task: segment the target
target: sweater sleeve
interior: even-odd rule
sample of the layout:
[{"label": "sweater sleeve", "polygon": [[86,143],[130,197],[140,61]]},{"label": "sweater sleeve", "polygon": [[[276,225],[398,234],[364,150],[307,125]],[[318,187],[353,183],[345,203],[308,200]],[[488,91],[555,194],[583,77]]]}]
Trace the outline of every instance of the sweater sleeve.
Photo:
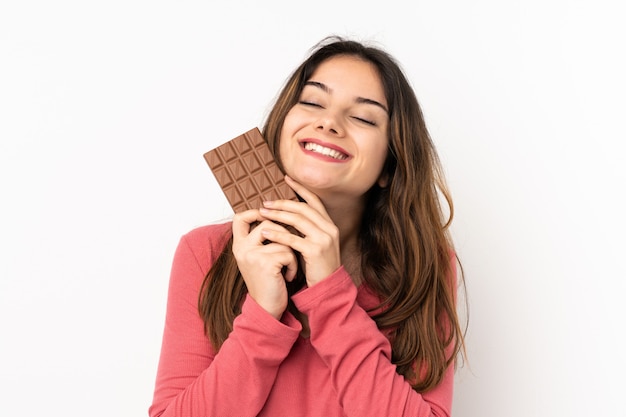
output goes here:
[{"label": "sweater sleeve", "polygon": [[153,401],[148,413],[151,417],[192,416],[256,416],[264,405],[275,379],[279,366],[288,354],[301,329],[301,324],[292,316],[286,313],[281,322],[276,320],[263,310],[251,297],[247,296],[242,306],[242,313],[235,319],[232,331],[216,355],[204,333],[204,326],[197,309],[199,289],[210,265],[202,266],[187,237],[182,237],[175,254],[170,279],[164,331]]},{"label": "sweater sleeve", "polygon": [[331,371],[331,380],[345,414],[350,417],[379,416],[390,416],[448,417],[451,411],[453,388],[453,364],[447,369],[443,380],[437,387],[424,394],[416,392],[402,376],[396,373],[396,367],[391,361],[391,343],[378,329],[375,323],[357,302],[357,289],[347,272],[341,267],[325,280],[296,294],[292,298],[298,309],[308,316],[310,331],[311,344]]}]

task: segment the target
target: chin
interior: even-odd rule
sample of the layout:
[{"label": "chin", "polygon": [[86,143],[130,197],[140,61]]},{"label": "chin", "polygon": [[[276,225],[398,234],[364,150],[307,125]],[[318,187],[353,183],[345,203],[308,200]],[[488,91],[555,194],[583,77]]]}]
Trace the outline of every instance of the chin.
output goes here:
[{"label": "chin", "polygon": [[319,171],[313,169],[313,172],[301,172],[290,176],[298,182],[307,188],[312,190],[315,189],[323,189],[329,187],[332,183],[332,179],[325,176],[320,175]]}]

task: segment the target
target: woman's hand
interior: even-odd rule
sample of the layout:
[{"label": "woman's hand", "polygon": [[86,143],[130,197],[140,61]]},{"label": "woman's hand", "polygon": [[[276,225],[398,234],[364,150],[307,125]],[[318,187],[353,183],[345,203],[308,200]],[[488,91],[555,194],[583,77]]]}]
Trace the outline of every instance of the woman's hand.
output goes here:
[{"label": "woman's hand", "polygon": [[306,277],[307,285],[311,287],[330,275],[341,266],[339,232],[337,226],[333,223],[324,206],[317,196],[290,178],[285,176],[287,184],[306,201],[306,203],[284,200],[269,201],[264,203],[264,207],[259,212],[264,218],[291,226],[298,230],[304,236],[298,236],[289,232],[285,229],[281,230],[273,227],[265,227],[266,222],[259,226],[263,238],[282,246],[286,246],[300,253],[304,263],[303,267]]},{"label": "woman's hand", "polygon": [[[284,227],[268,220],[260,214],[258,210],[248,210],[234,215],[232,227],[233,233],[233,245],[232,250],[245,283],[249,294],[260,306],[277,319],[280,319],[287,306],[288,296],[285,280],[291,281],[295,278],[298,266],[296,257],[293,251],[289,246],[276,242],[263,243],[268,239],[260,232],[264,230],[280,234],[289,233]],[[251,225],[256,222],[261,223],[253,229]]]}]

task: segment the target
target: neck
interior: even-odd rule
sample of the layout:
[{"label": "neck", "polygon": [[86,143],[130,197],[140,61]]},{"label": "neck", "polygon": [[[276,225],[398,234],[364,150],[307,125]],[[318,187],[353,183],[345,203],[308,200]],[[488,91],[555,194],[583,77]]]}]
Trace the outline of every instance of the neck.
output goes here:
[{"label": "neck", "polygon": [[329,215],[339,230],[340,236],[340,250],[342,263],[357,285],[361,282],[360,272],[360,262],[361,258],[358,243],[359,232],[364,210],[364,205],[362,200],[355,204],[328,204],[324,202]]}]

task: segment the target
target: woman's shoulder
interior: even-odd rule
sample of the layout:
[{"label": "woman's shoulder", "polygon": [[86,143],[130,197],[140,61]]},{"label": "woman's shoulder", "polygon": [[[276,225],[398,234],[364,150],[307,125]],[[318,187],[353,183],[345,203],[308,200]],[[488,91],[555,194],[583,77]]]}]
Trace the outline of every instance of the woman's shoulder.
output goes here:
[{"label": "woman's shoulder", "polygon": [[222,251],[232,233],[231,221],[224,221],[224,222],[205,225],[191,229],[182,236],[180,245],[186,247],[194,256],[199,264],[204,267],[210,265]]}]

